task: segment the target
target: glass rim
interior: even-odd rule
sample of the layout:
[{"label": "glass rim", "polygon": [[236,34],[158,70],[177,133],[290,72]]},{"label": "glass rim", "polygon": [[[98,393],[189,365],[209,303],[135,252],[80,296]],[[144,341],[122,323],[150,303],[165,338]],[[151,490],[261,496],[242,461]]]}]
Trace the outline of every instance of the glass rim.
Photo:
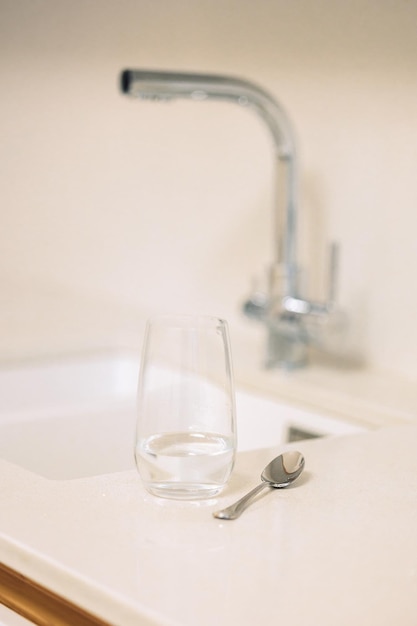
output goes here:
[{"label": "glass rim", "polygon": [[152,316],[147,319],[147,325],[150,326],[159,325],[174,328],[208,327],[221,325],[227,328],[228,327],[227,320],[218,316],[206,314],[162,314],[158,315]]}]

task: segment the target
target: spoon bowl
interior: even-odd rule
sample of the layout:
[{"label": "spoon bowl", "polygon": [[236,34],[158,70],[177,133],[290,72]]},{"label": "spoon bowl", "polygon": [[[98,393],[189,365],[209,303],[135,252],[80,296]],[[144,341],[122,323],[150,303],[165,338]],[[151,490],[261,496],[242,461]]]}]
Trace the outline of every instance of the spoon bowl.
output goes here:
[{"label": "spoon bowl", "polygon": [[249,505],[258,493],[266,487],[279,488],[284,488],[290,485],[303,471],[305,464],[304,456],[299,451],[287,451],[274,458],[264,469],[261,475],[261,483],[235,503],[224,509],[213,513],[213,517],[221,519],[228,520],[236,519]]},{"label": "spoon bowl", "polygon": [[300,475],[304,468],[305,460],[302,454],[297,451],[287,451],[273,459],[264,469],[260,478],[271,487],[280,488],[288,486],[290,484]]}]

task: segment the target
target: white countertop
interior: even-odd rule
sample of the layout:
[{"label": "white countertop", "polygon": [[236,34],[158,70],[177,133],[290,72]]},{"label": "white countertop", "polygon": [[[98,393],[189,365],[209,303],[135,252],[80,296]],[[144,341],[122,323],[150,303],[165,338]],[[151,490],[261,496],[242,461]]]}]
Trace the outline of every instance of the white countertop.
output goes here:
[{"label": "white countertop", "polygon": [[306,456],[306,470],[298,482],[288,489],[266,493],[236,521],[215,520],[210,512],[232,501],[257,483],[262,468],[279,450],[272,449],[240,453],[231,482],[220,498],[205,502],[184,503],[153,498],[145,492],[135,470],[71,481],[50,481],[1,460],[0,465],[0,560],[116,626],[157,624],[217,626],[289,623],[293,626],[413,625],[417,624],[417,453],[417,425],[401,425],[361,434],[299,442],[296,446]]}]

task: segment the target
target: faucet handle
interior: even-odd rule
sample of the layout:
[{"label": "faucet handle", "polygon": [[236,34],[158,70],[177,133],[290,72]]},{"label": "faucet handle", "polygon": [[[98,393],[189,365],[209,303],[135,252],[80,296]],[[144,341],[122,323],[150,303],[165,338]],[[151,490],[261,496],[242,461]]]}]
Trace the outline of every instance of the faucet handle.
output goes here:
[{"label": "faucet handle", "polygon": [[243,310],[246,316],[253,319],[264,320],[273,314],[273,309],[278,304],[275,312],[278,316],[283,312],[291,314],[303,319],[311,330],[320,326],[336,314],[336,296],[338,279],[339,259],[339,246],[338,242],[332,242],[329,247],[328,275],[327,284],[327,298],[323,301],[316,301],[294,295],[282,296],[283,290],[285,293],[286,276],[282,266],[273,265],[270,269],[269,276],[269,288],[258,278],[254,280],[250,296],[243,304]]},{"label": "faucet handle", "polygon": [[248,318],[260,320],[266,318],[270,300],[266,286],[264,283],[265,281],[258,276],[255,276],[252,281],[251,291],[247,299],[243,304],[242,308],[244,313]]},{"label": "faucet handle", "polygon": [[327,297],[324,302],[320,302],[299,297],[289,296],[285,296],[282,301],[283,306],[286,311],[295,314],[308,317],[320,317],[329,316],[335,309],[336,294],[338,279],[339,257],[339,244],[335,242],[330,243],[329,258],[327,288]]},{"label": "faucet handle", "polygon": [[330,245],[329,256],[328,281],[328,293],[327,300],[330,306],[335,303],[336,299],[338,283],[339,266],[340,252],[340,247],[338,242],[332,241]]},{"label": "faucet handle", "polygon": [[268,308],[268,303],[269,301],[265,293],[257,292],[253,292],[250,296],[243,304],[243,311],[245,315],[249,318],[256,319],[262,319],[266,317]]},{"label": "faucet handle", "polygon": [[347,326],[347,318],[345,312],[338,307],[337,302],[337,294],[339,278],[339,270],[340,246],[338,242],[332,241],[329,246],[327,276],[327,296],[324,302],[320,302],[300,299],[285,299],[285,308],[295,313],[300,313],[304,321],[304,326],[310,338],[311,343],[319,347],[335,341],[335,338],[344,336]]}]

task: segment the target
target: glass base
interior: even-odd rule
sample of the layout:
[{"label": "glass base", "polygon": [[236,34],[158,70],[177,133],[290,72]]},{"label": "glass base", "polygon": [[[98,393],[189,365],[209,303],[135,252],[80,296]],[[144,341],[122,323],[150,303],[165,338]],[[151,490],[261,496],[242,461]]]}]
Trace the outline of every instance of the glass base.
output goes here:
[{"label": "glass base", "polygon": [[149,484],[145,484],[146,489],[153,495],[164,498],[182,500],[191,500],[211,498],[219,494],[223,488],[224,485],[176,483],[153,483]]}]

